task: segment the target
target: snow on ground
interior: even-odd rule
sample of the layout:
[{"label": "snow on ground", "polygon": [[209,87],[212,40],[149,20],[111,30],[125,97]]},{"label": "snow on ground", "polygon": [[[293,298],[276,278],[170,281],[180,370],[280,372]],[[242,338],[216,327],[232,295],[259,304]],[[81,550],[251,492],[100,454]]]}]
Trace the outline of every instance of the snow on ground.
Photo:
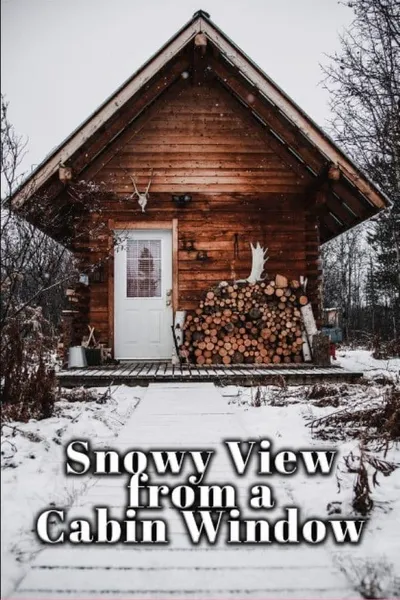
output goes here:
[{"label": "snow on ground", "polygon": [[[26,572],[29,563],[41,547],[36,541],[33,526],[36,514],[52,503],[58,507],[70,506],[88,485],[86,477],[78,488],[76,482],[67,485],[63,474],[64,448],[69,439],[83,437],[96,446],[112,445],[112,441],[147,389],[121,386],[112,388],[112,397],[105,403],[60,401],[57,405],[56,415],[49,419],[25,424],[11,423],[3,426],[2,457],[2,557],[3,561],[2,578],[3,598],[10,594]],[[291,387],[239,388],[232,386],[219,388],[230,407],[234,408],[250,439],[267,438],[272,440],[274,449],[333,448],[339,451],[334,477],[310,477],[301,472],[286,478],[283,484],[293,503],[302,509],[302,519],[330,517],[346,518],[355,514],[352,504],[355,473],[348,472],[343,458],[353,452],[353,465],[361,453],[358,440],[342,438],[340,429],[310,428],[311,421],[346,407],[367,406],[380,401],[392,382],[399,381],[400,360],[380,361],[373,359],[368,351],[341,349],[338,354],[338,363],[347,368],[364,371],[367,378],[364,384],[331,386],[332,393],[326,398],[308,398],[309,387]],[[378,475],[378,486],[371,485],[371,468],[369,473],[374,507],[369,517],[361,544],[353,547],[328,545],[333,559],[341,564],[352,581],[356,595],[358,585],[365,574],[370,578],[377,574],[382,587],[379,597],[396,596],[400,591],[400,586],[394,577],[400,577],[400,468],[396,468],[388,476]],[[390,449],[384,459],[400,467],[400,450],[399,446]],[[371,456],[383,458],[383,451],[371,450]],[[279,503],[280,492],[276,489],[276,496]]]},{"label": "snow on ground", "polygon": [[63,400],[56,403],[55,416],[41,421],[32,420],[26,424],[14,422],[2,424],[2,440],[1,445],[2,467],[1,473],[2,495],[2,545],[1,549],[2,567],[2,597],[6,597],[16,586],[28,569],[29,563],[42,547],[36,539],[33,527],[35,516],[49,506],[66,507],[70,506],[79,494],[83,493],[89,481],[84,477],[80,487],[76,480],[67,480],[64,475],[65,445],[70,439],[88,439],[98,447],[110,445],[126,421],[145,392],[145,388],[129,388],[125,386],[114,386],[110,388],[111,397],[107,397],[107,388],[98,388],[93,390],[100,399],[92,402],[70,402]]},{"label": "snow on ground", "polygon": [[[293,500],[293,504],[301,509],[302,518],[326,518],[330,515],[336,515],[341,518],[359,517],[352,508],[353,489],[355,473],[348,473],[342,458],[352,452],[357,458],[360,454],[358,440],[335,442],[323,441],[312,435],[311,429],[306,426],[307,422],[337,410],[331,406],[321,407],[314,406],[306,397],[306,390],[302,388],[289,388],[284,391],[269,387],[263,389],[266,405],[254,406],[254,393],[248,388],[234,389],[228,388],[223,391],[224,396],[242,413],[241,417],[250,436],[271,439],[275,449],[304,449],[313,447],[317,449],[334,449],[339,452],[333,477],[310,477],[301,472],[289,477],[285,481],[289,489],[289,495]],[[380,561],[392,566],[394,572],[400,578],[400,468],[398,468],[388,476],[378,475],[379,486],[372,489],[374,508],[365,530],[365,534],[360,545],[353,547],[339,546],[331,548],[334,560],[344,562],[351,557],[374,563]],[[394,463],[400,467],[400,446],[389,451],[385,457],[383,452],[374,452],[373,455]],[[376,387],[370,390],[374,396],[379,393]],[[273,489],[273,477],[270,482]],[[276,494],[279,500],[279,489]]]},{"label": "snow on ground", "polygon": [[349,350],[345,348],[342,348],[337,351],[337,359],[336,364],[349,370],[364,372],[366,377],[375,378],[382,375],[386,375],[392,379],[399,381],[400,379],[400,358],[392,358],[385,360],[378,360],[373,357],[371,352],[363,349]]},{"label": "snow on ground", "polygon": [[[338,452],[333,476],[323,477],[311,477],[299,472],[284,481],[294,505],[301,509],[302,518],[327,518],[333,515],[342,518],[361,517],[352,507],[354,483],[357,475],[346,467],[345,457],[352,453],[351,467],[359,467],[360,439],[348,439],[334,428],[310,427],[311,423],[319,418],[343,409],[376,405],[383,400],[384,393],[393,387],[390,382],[399,382],[399,358],[386,361],[373,359],[367,350],[341,350],[340,355],[341,366],[355,370],[363,370],[367,382],[363,385],[325,386],[331,392],[326,398],[318,399],[307,398],[310,388],[292,386],[285,389],[270,386],[259,389],[228,387],[221,391],[230,404],[236,407],[250,436],[271,439],[275,449],[334,449]],[[356,546],[330,546],[331,557],[346,573],[353,586],[357,587],[365,577],[364,592],[368,592],[369,583],[376,575],[382,587],[380,595],[369,597],[400,597],[400,443],[385,451],[370,446],[366,452],[368,456],[384,460],[396,467],[389,475],[377,474],[377,486],[371,481],[375,470],[368,466],[369,483],[374,506],[367,520],[364,535],[360,544]],[[382,379],[383,384],[377,384],[377,375]]]}]

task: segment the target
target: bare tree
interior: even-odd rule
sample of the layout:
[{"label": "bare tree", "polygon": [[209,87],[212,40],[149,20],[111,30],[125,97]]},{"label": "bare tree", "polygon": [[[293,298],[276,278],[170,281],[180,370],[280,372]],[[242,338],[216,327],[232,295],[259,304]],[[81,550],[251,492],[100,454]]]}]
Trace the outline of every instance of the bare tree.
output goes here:
[{"label": "bare tree", "polygon": [[341,321],[346,341],[353,341],[362,326],[361,316],[363,309],[363,291],[366,282],[365,271],[368,264],[367,248],[365,240],[360,234],[360,228],[356,228],[340,236],[324,246],[322,253],[324,264],[324,296],[326,304],[340,309]]},{"label": "bare tree", "polygon": [[8,119],[6,102],[2,96],[1,101],[1,172],[3,196],[1,202],[1,253],[2,257],[0,273],[1,299],[0,329],[26,306],[37,305],[42,306],[44,314],[55,326],[59,312],[57,309],[61,300],[60,282],[71,276],[71,257],[66,249],[27,221],[12,212],[8,199],[18,186],[23,176],[20,172],[20,166],[25,153],[26,143],[15,131]]},{"label": "bare tree", "polygon": [[1,255],[0,278],[1,299],[0,330],[1,335],[0,370],[2,403],[10,406],[12,410],[5,411],[9,417],[27,420],[31,415],[38,418],[51,415],[57,392],[54,372],[51,362],[54,345],[54,335],[51,324],[56,322],[57,307],[61,301],[60,281],[69,275],[70,267],[68,251],[11,210],[9,198],[18,186],[20,179],[20,168],[26,145],[22,137],[17,135],[7,116],[7,105],[2,96],[1,101],[1,175],[3,195],[1,201]]},{"label": "bare tree", "polygon": [[341,51],[330,57],[330,65],[323,68],[326,75],[325,84],[331,95],[331,108],[333,115],[331,126],[335,139],[356,161],[372,179],[376,181],[392,200],[393,206],[370,224],[367,230],[367,236],[374,259],[374,272],[380,292],[373,295],[381,304],[390,307],[391,314],[386,333],[390,336],[394,330],[395,335],[399,335],[400,317],[400,4],[398,0],[354,0],[344,3],[354,11],[355,18],[348,31],[341,38]]},{"label": "bare tree", "polygon": [[[106,200],[121,202],[121,198],[101,184],[82,181],[74,182],[65,187],[66,203],[57,210],[57,202],[50,205],[45,195],[35,194],[29,185],[23,188],[27,207],[22,213],[12,210],[9,199],[18,187],[24,176],[18,173],[24,155],[26,144],[22,137],[17,135],[7,116],[7,104],[2,96],[1,103],[1,177],[4,182],[1,204],[1,239],[2,261],[0,273],[0,284],[2,293],[0,325],[1,329],[11,319],[12,319],[26,306],[42,306],[44,316],[55,326],[58,326],[63,301],[65,285],[76,279],[80,272],[88,274],[110,259],[111,252],[97,260],[73,260],[73,256],[66,247],[79,246],[82,240],[95,239],[101,233],[108,230],[108,223],[102,216],[103,206]],[[65,245],[59,244],[44,232],[60,230],[60,225],[70,232],[71,238],[65,237]],[[33,224],[38,221],[37,215],[41,211],[40,229]],[[121,240],[114,240],[113,248]]]},{"label": "bare tree", "polygon": [[[123,242],[123,236],[116,237],[109,249],[101,255],[91,252],[91,240],[95,240],[104,232],[109,235],[107,219],[103,215],[104,206],[110,201],[115,203],[125,201],[103,184],[83,181],[72,182],[64,187],[62,198],[51,202],[44,193],[36,191],[28,184],[20,188],[24,196],[17,212],[12,208],[10,199],[24,177],[19,172],[26,145],[22,137],[18,136],[7,115],[7,104],[2,96],[1,101],[1,174],[4,195],[1,200],[1,255],[0,278],[1,298],[0,331],[1,335],[0,368],[1,393],[2,401],[19,404],[21,408],[17,414],[23,414],[28,419],[31,412],[26,410],[26,403],[32,403],[33,396],[37,397],[38,414],[48,415],[55,396],[55,380],[49,365],[53,364],[56,335],[65,299],[65,288],[72,286],[79,289],[87,300],[89,289],[83,284],[79,284],[79,274],[88,276],[111,258],[113,248]],[[62,227],[65,245],[61,245],[49,236],[46,232],[60,232]],[[80,343],[85,332],[84,317],[79,319],[81,330],[76,332],[76,343]],[[86,250],[74,257],[68,249],[82,247]]]}]

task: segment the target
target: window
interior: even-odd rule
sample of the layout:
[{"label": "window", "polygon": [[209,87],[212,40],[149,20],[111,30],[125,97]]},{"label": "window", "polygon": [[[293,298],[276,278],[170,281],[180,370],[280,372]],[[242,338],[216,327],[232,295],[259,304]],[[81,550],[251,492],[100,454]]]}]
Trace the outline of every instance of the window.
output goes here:
[{"label": "window", "polygon": [[127,298],[161,298],[161,240],[127,240]]}]

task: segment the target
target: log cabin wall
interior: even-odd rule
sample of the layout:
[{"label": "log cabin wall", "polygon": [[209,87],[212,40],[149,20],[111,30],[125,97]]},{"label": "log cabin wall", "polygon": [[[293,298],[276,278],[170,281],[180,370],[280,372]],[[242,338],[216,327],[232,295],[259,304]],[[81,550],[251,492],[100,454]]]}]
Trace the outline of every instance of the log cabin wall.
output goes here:
[{"label": "log cabin wall", "polygon": [[[96,340],[113,345],[113,265],[109,231],[83,239],[95,219],[107,227],[129,223],[129,227],[165,223],[173,226],[174,254],[174,273],[173,308],[192,309],[210,286],[224,279],[246,278],[251,268],[250,242],[259,242],[269,248],[268,276],[272,277],[279,272],[295,279],[304,274],[309,282],[307,292],[319,322],[321,270],[318,247],[390,206],[389,200],[298,106],[213,23],[205,11],[197,11],[190,22],[183,27],[35,169],[10,199],[12,210],[74,252],[85,273],[88,266],[101,259],[105,265],[90,276],[89,287],[82,283],[68,295],[64,347],[80,342],[90,323],[96,327]],[[146,213],[141,212],[136,199],[127,200],[133,189],[129,175],[134,175],[141,190],[146,188],[151,168],[155,171]],[[175,194],[190,194],[193,201],[185,208],[178,209],[170,197]],[[81,185],[82,181],[105,181],[104,189]],[[121,201],[109,201],[114,190]]]},{"label": "log cabin wall", "polygon": [[[305,274],[311,281],[310,293],[315,308],[319,306],[318,291],[318,261],[319,255],[318,222],[310,209],[306,210],[305,186],[302,180],[270,147],[263,127],[245,115],[239,102],[215,81],[198,87],[189,85],[168,102],[161,104],[139,132],[132,130],[132,137],[120,147],[116,146],[111,156],[92,178],[115,190],[123,200],[134,191],[128,174],[133,174],[141,191],[146,187],[152,168],[154,175],[146,211],[142,213],[136,198],[105,206],[101,214],[93,218],[123,222],[148,223],[178,220],[178,309],[195,309],[205,290],[219,281],[248,277],[251,267],[250,242],[258,242],[269,248],[268,276],[281,273],[293,279]],[[112,305],[113,266],[111,260],[106,262],[101,280],[91,281],[88,320],[94,326],[101,341],[112,344]],[[105,234],[90,242],[90,261],[96,261],[109,253],[109,237]],[[193,198],[187,206],[178,208],[172,200],[172,194],[190,194]]]}]

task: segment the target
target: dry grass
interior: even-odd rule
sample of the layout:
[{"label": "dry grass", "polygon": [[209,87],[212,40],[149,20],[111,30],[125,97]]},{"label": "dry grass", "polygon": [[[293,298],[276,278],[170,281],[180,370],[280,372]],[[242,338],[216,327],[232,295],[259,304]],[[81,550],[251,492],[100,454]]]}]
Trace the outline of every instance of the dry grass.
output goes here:
[{"label": "dry grass", "polygon": [[0,374],[1,422],[18,421],[26,422],[30,419],[41,419],[50,417],[53,413],[55,401],[58,397],[58,393],[52,356],[55,342],[49,323],[44,319],[41,309],[26,306],[18,312],[16,317],[8,321],[2,328]]},{"label": "dry grass", "polygon": [[314,435],[322,439],[331,439],[336,440],[349,438],[354,439],[362,439],[365,445],[373,444],[382,449],[386,447],[391,443],[400,441],[400,386],[392,386],[382,391],[382,396],[377,398],[367,397],[364,402],[359,403],[354,407],[349,403],[343,408],[322,417],[312,420],[308,425],[312,428]]},{"label": "dry grass", "polygon": [[[360,444],[358,453],[351,452],[343,457],[344,465],[348,473],[352,473],[356,474],[353,486],[353,493],[352,506],[354,511],[366,517],[374,507],[374,502],[372,496],[373,488],[379,487],[378,476],[381,475],[387,477],[393,473],[398,465],[378,457],[366,450],[363,444]],[[339,492],[341,487],[341,477],[337,471],[337,480]]]},{"label": "dry grass", "polygon": [[337,558],[336,562],[339,568],[345,575],[356,592],[363,598],[371,600],[389,598],[399,598],[400,592],[400,583],[394,573],[392,565],[386,560],[375,560],[353,559],[349,557],[342,556]]},{"label": "dry grass", "polygon": [[89,388],[81,387],[64,390],[62,395],[63,399],[69,402],[98,402],[104,394],[101,394],[95,390]]}]

